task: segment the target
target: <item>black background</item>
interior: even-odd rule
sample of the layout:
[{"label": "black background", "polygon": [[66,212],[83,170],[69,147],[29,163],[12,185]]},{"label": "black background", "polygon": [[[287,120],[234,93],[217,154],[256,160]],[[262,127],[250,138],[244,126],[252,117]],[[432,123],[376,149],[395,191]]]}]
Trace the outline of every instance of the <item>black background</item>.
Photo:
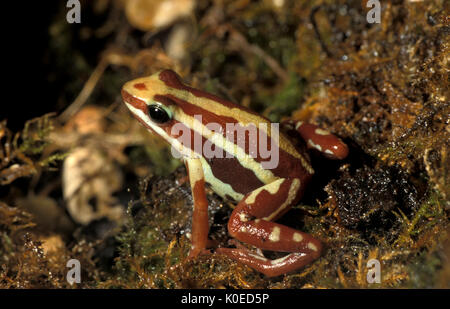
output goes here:
[{"label": "black background", "polygon": [[[428,304],[432,302],[438,304],[441,296],[443,301],[448,295],[448,290],[403,290],[399,289],[393,290],[372,289],[358,290],[351,289],[341,290],[216,290],[110,290],[0,290],[0,299],[5,302],[8,295],[16,308],[19,303],[35,305],[42,301],[46,306],[64,308],[69,304],[74,308],[81,306],[85,307],[100,302],[105,305],[104,301],[113,302],[116,307],[142,306],[150,308],[157,308],[161,306],[180,305],[175,308],[193,307],[197,308],[216,308],[220,307],[233,308],[237,305],[242,305],[246,308],[253,307],[259,308],[264,307],[289,309],[306,307],[311,308],[382,308],[386,306],[391,307],[405,308],[413,304],[418,304],[422,300]],[[269,300],[264,304],[236,304],[224,303],[226,293],[245,294],[258,294],[265,293],[269,294]],[[215,296],[216,300],[221,297],[222,302],[215,301],[214,306],[210,307],[206,304],[181,304],[182,297],[189,294],[199,296]]]},{"label": "black background", "polygon": [[3,1],[1,6],[2,16],[1,20],[3,32],[2,43],[2,61],[4,65],[2,72],[2,96],[0,112],[0,120],[7,119],[9,128],[14,132],[23,128],[24,122],[29,119],[54,111],[55,102],[57,101],[58,91],[55,91],[58,86],[47,81],[48,72],[51,68],[51,59],[48,58],[49,26],[54,17],[64,0],[46,0],[44,1]]}]

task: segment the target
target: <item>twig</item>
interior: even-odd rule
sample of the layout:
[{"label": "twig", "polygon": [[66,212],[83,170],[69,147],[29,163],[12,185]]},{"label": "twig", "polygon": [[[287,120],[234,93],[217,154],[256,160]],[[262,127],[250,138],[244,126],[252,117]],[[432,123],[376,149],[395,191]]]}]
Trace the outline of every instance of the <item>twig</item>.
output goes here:
[{"label": "twig", "polygon": [[323,40],[317,25],[315,18],[316,13],[321,9],[321,5],[315,6],[317,7],[312,8],[310,15],[310,21],[313,26],[314,31],[319,41],[321,47],[324,52],[326,53],[327,57],[331,58],[332,56],[331,52],[328,49],[326,45]]},{"label": "twig", "polygon": [[96,86],[100,78],[103,74],[110,62],[108,57],[102,57],[99,63],[79,94],[72,104],[58,117],[61,122],[65,122],[68,120],[84,105]]}]

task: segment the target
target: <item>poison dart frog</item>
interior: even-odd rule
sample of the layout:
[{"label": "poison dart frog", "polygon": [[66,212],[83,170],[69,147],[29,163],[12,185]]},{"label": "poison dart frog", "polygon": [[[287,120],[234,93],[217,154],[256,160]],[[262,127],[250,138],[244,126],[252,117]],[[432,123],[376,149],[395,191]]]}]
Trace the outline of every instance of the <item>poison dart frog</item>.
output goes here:
[{"label": "poison dart frog", "polygon": [[[207,251],[209,240],[208,205],[205,188],[206,183],[220,196],[236,205],[231,214],[227,228],[231,237],[260,249],[252,250],[240,245],[235,248],[217,247],[216,252],[247,265],[269,277],[277,276],[298,270],[318,258],[322,250],[322,243],[311,235],[275,222],[300,200],[314,172],[306,148],[311,148],[332,159],[344,159],[348,153],[348,148],[342,140],[315,125],[304,122],[287,121],[279,128],[266,118],[247,108],[230,102],[212,94],[186,85],[173,70],[162,70],[152,75],[127,82],[121,90],[122,98],[134,117],[147,129],[163,138],[183,159],[186,166],[194,203],[192,219],[191,247],[189,257],[193,258]],[[275,259],[265,258],[261,250],[288,252],[285,256]],[[269,165],[265,148],[271,156],[276,156],[275,164]],[[298,145],[292,141],[293,133],[305,142]]]}]

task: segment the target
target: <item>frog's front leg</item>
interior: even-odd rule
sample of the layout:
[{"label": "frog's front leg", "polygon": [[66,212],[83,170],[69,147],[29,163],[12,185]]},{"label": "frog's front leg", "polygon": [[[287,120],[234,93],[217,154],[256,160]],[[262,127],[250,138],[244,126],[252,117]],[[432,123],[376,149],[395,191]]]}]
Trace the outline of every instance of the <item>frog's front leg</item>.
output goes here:
[{"label": "frog's front leg", "polygon": [[208,202],[206,196],[205,185],[205,181],[202,166],[200,159],[193,158],[191,159],[186,159],[185,163],[188,171],[189,178],[193,199],[194,205],[192,219],[192,227],[191,238],[192,246],[189,254],[189,258],[192,258],[205,251],[208,241],[209,226],[208,219]]},{"label": "frog's front leg", "polygon": [[271,221],[275,220],[285,213],[300,198],[301,182],[299,178],[282,178],[257,189],[249,193],[240,201],[230,217],[228,228],[230,235],[241,241],[265,250],[284,252],[291,252],[284,257],[274,260],[268,259],[247,249],[219,248],[218,251],[261,272],[270,277],[293,271],[304,266],[320,256],[322,246],[320,242],[308,234]]}]

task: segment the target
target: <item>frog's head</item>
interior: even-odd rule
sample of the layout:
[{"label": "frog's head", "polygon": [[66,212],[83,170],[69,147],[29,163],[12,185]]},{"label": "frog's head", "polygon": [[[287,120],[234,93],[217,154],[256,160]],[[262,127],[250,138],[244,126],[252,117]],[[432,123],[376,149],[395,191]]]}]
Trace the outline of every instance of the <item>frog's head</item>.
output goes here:
[{"label": "frog's head", "polygon": [[[272,125],[269,120],[244,107],[240,106],[211,94],[184,84],[176,73],[170,70],[163,70],[150,76],[136,79],[126,83],[121,90],[123,99],[135,118],[149,130],[162,137],[179,153],[185,156],[192,156],[194,151],[196,155],[207,157],[218,157],[225,152],[228,154],[245,156],[250,154],[250,149],[272,153],[278,153],[278,141],[292,156],[298,156],[297,152],[284,136],[278,134],[278,126],[275,131],[276,135],[272,135]],[[239,148],[245,150],[239,152]],[[210,151],[204,152],[205,148]]]},{"label": "frog's head", "polygon": [[191,88],[183,84],[179,76],[174,72],[170,70],[164,70],[149,76],[135,79],[126,83],[122,88],[121,94],[125,103],[136,119],[150,131],[160,136],[178,151],[184,154],[191,149],[191,137],[195,134],[193,130],[194,126],[194,116],[205,113],[205,111],[196,108],[192,103],[193,98]]},{"label": "frog's head", "polygon": [[163,79],[160,76],[170,75],[171,78],[179,81],[178,77],[175,72],[167,70],[165,71],[159,72],[147,77],[140,78],[127,82],[122,88],[121,94],[125,103],[135,117],[149,129],[150,129],[157,133],[160,133],[158,128],[163,128],[171,125],[174,118],[174,109],[176,108],[176,104],[165,96],[170,90]]}]

